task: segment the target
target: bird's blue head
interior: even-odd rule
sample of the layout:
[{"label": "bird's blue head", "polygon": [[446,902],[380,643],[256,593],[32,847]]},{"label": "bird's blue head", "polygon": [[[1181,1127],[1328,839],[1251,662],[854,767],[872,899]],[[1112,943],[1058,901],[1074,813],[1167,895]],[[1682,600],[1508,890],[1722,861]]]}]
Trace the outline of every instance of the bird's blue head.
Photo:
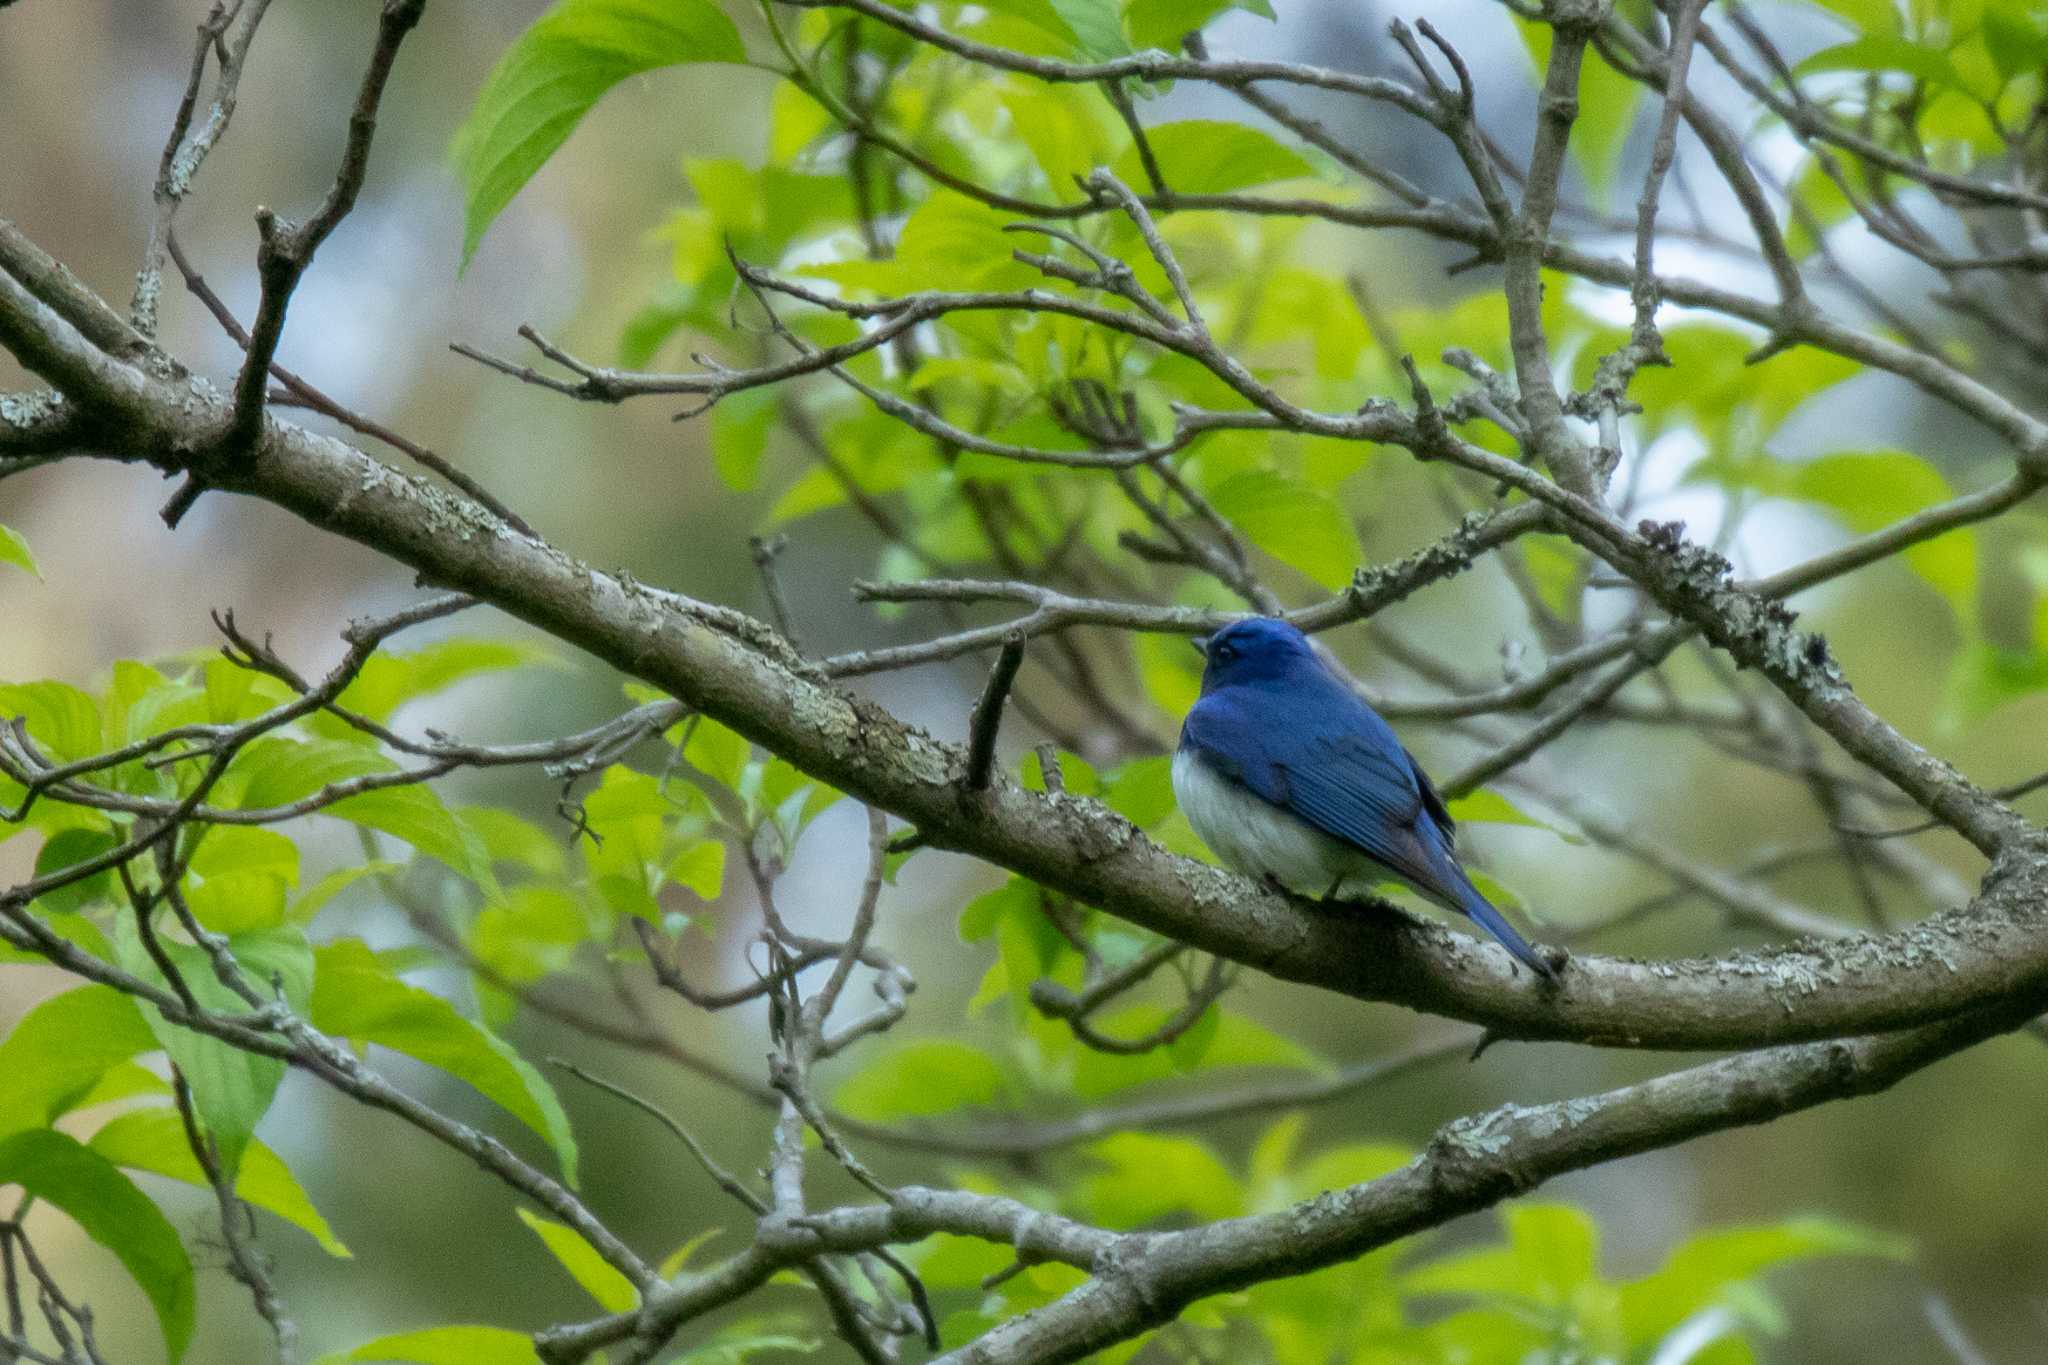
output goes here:
[{"label": "bird's blue head", "polygon": [[1206,658],[1201,689],[1205,695],[1220,688],[1274,681],[1297,675],[1304,669],[1320,671],[1322,667],[1307,637],[1295,626],[1285,620],[1260,617],[1239,621],[1193,642]]}]

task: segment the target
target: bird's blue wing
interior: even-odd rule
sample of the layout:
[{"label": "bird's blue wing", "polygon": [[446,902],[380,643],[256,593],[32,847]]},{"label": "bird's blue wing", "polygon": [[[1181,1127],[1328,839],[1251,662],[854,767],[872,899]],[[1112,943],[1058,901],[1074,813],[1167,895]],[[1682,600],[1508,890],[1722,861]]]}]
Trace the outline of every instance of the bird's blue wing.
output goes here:
[{"label": "bird's blue wing", "polygon": [[1357,710],[1302,699],[1302,706],[1265,708],[1233,690],[1206,696],[1188,713],[1181,744],[1194,748],[1213,770],[1324,833],[1358,849],[1402,877],[1459,902],[1457,888],[1445,877],[1442,854],[1429,845],[1440,838],[1447,853],[1449,840],[1439,833],[1435,812],[1443,806],[1381,719],[1348,697]]},{"label": "bird's blue wing", "polygon": [[1341,698],[1301,693],[1278,702],[1233,688],[1205,695],[1190,712],[1183,727],[1182,746],[1193,749],[1215,772],[1330,836],[1356,848],[1446,908],[1465,913],[1541,976],[1554,979],[1556,972],[1470,882],[1456,859],[1454,822],[1440,794],[1378,715],[1348,693]]},{"label": "bird's blue wing", "polygon": [[1445,872],[1449,845],[1428,808],[1436,794],[1421,783],[1410,758],[1397,744],[1390,748],[1368,734],[1326,733],[1303,736],[1299,761],[1287,765],[1290,793],[1289,809],[1323,832],[1350,844],[1420,888],[1437,892],[1455,906],[1463,900],[1455,883]]}]

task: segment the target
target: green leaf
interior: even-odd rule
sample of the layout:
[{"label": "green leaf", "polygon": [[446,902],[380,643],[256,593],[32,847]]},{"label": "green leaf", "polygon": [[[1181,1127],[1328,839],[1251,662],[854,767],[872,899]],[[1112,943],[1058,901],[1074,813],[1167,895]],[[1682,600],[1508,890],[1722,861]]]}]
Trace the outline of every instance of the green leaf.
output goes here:
[{"label": "green leaf", "polygon": [[1797,64],[1794,75],[1802,76],[1817,72],[1844,70],[1855,71],[1893,70],[1907,73],[1938,87],[1955,87],[1962,84],[1946,52],[1895,36],[1868,35],[1818,51]]},{"label": "green leaf", "polygon": [[84,1098],[108,1071],[140,1054],[156,1051],[158,1044],[134,1000],[109,986],[93,985],[70,990],[44,1000],[20,1018],[0,1046],[0,1134],[47,1125]]},{"label": "green leaf", "polygon": [[[1790,496],[1820,504],[1837,513],[1857,533],[1873,532],[1953,496],[1945,478],[1924,459],[1899,450],[1857,454],[1836,454],[1794,465],[1784,490]],[[1904,552],[1905,561],[1949,602],[1965,626],[1975,621],[1977,606],[1977,556],[1975,532],[1962,528],[1909,547]]]},{"label": "green leaf", "polygon": [[17,532],[4,525],[0,525],[0,564],[9,564],[19,568],[40,580],[42,576],[39,566],[25,539]]},{"label": "green leaf", "polygon": [[835,1099],[838,1108],[855,1119],[878,1121],[932,1115],[956,1109],[990,1104],[1004,1088],[1003,1074],[996,1062],[980,1049],[952,1040],[925,1039],[898,1043],[882,1053],[839,1087]]},{"label": "green leaf", "polygon": [[1500,823],[1543,829],[1570,843],[1583,844],[1587,842],[1584,836],[1559,827],[1548,821],[1529,814],[1496,790],[1487,787],[1447,802],[1447,811],[1456,823]]},{"label": "green leaf", "polygon": [[701,900],[708,902],[717,899],[722,890],[726,861],[726,848],[722,841],[712,837],[685,848],[669,864],[665,874],[668,880],[684,887]]},{"label": "green leaf", "polygon": [[490,902],[478,914],[469,931],[469,949],[486,966],[515,985],[531,982],[567,967],[591,928],[582,901],[557,885],[529,884],[511,889],[502,899]]},{"label": "green leaf", "polygon": [[684,745],[684,759],[723,786],[736,791],[751,755],[751,746],[744,737],[708,717],[699,717]]},{"label": "green leaf", "polygon": [[1218,512],[1238,527],[1260,550],[1295,568],[1326,588],[1337,589],[1348,584],[1363,555],[1355,529],[1341,506],[1332,496],[1268,470],[1252,469],[1230,476],[1208,493]]},{"label": "green leaf", "polygon": [[[1231,121],[1197,119],[1161,124],[1147,130],[1147,138],[1167,187],[1180,193],[1227,193],[1265,184],[1310,177],[1315,171],[1305,159],[1259,129]],[[1112,168],[1120,180],[1141,193],[1150,190],[1139,153],[1134,145],[1120,155]]]},{"label": "green leaf", "polygon": [[[1579,72],[1577,116],[1573,125],[1571,143],[1587,181],[1597,190],[1604,189],[1613,177],[1620,156],[1633,125],[1644,88],[1611,67],[1590,46],[1586,48]],[[1534,67],[1534,78],[1541,86],[1549,63],[1553,35],[1550,24],[1517,19]]]},{"label": "green leaf", "polygon": [[530,1334],[490,1326],[464,1325],[440,1327],[382,1337],[348,1351],[331,1353],[320,1358],[316,1365],[344,1365],[348,1362],[398,1362],[404,1365],[542,1365]]},{"label": "green leaf", "polygon": [[373,860],[340,868],[324,876],[288,907],[286,918],[289,922],[302,926],[310,925],[325,906],[349,887],[367,877],[379,877],[395,874],[403,869],[397,863]]},{"label": "green leaf", "polygon": [[397,837],[481,886],[487,893],[496,891],[496,876],[482,842],[455,818],[429,786],[419,784],[378,789],[343,799],[324,809],[323,813]]},{"label": "green leaf", "polygon": [[1122,18],[1117,0],[1049,0],[1051,6],[1078,43],[1078,55],[1093,60],[1102,60],[1130,53],[1131,48],[1124,35]]},{"label": "green leaf", "polygon": [[[390,720],[401,705],[441,692],[469,678],[489,673],[510,671],[533,666],[557,666],[560,660],[550,651],[521,641],[473,637],[453,637],[404,653],[379,653],[371,657],[338,699],[339,705],[381,723]],[[356,733],[330,716],[324,720],[337,728],[333,734]]]},{"label": "green leaf", "polygon": [[[1311,1050],[1241,1014],[1220,1011],[1201,1055],[1192,1061],[1205,1071],[1239,1066],[1317,1071],[1326,1070],[1328,1065]],[[1083,1050],[1076,1059],[1071,1088],[1078,1099],[1092,1101],[1139,1084],[1164,1079],[1183,1069],[1168,1049],[1158,1048],[1131,1056]],[[1171,1011],[1165,1006],[1142,1002],[1095,1021],[1099,1031],[1116,1038],[1143,1038],[1157,1031],[1169,1019]]]},{"label": "green leaf", "polygon": [[743,1365],[763,1354],[809,1354],[818,1350],[822,1343],[817,1339],[777,1333],[763,1333],[746,1330],[746,1324],[736,1324],[707,1344],[685,1351],[676,1361],[676,1365]]},{"label": "green leaf", "polygon": [[286,885],[297,886],[300,873],[300,856],[296,843],[285,835],[264,828],[239,826],[214,826],[209,828],[189,862],[189,870],[206,878],[227,874],[263,873],[277,878]]},{"label": "green leaf", "polygon": [[1171,758],[1165,754],[1128,761],[1110,774],[1103,787],[1102,798],[1109,806],[1141,829],[1148,829],[1160,822],[1176,808],[1171,782]]},{"label": "green leaf", "polygon": [[523,1223],[538,1236],[551,1253],[576,1281],[606,1312],[619,1313],[635,1310],[640,1302],[639,1292],[622,1273],[603,1259],[580,1234],[568,1226],[539,1216],[524,1208],[515,1210]]},{"label": "green leaf", "polygon": [[[287,1067],[282,1060],[247,1051],[167,1021],[152,1007],[143,1011],[146,1024],[190,1085],[194,1107],[205,1131],[215,1141],[224,1171],[235,1175],[255,1127],[267,1111]],[[301,928],[290,926],[230,937],[227,945],[252,985],[267,995],[276,981],[293,1010],[304,1011],[312,993],[313,952]],[[166,939],[159,943],[195,999],[206,1010],[230,1015],[246,1013],[250,1006],[216,977],[210,957],[199,947]],[[141,940],[133,916],[122,916],[116,925],[116,958],[128,972],[168,988],[168,982]]]},{"label": "green leaf", "polygon": [[1276,17],[1268,0],[1130,0],[1125,11],[1125,23],[1133,44],[1140,49],[1158,48],[1170,52],[1178,52],[1186,34],[1200,30],[1225,10],[1242,10],[1272,20]]},{"label": "green leaf", "polygon": [[453,142],[453,155],[465,187],[465,266],[489,225],[604,94],[628,76],[679,63],[745,61],[745,51],[735,27],[713,0],[564,0],[533,24],[495,66]]},{"label": "green leaf", "polygon": [[1983,719],[2005,705],[2048,692],[2048,648],[2031,652],[2007,649],[1982,641],[1968,643],[1958,654],[1948,676],[1936,724],[1949,734]]},{"label": "green leaf", "polygon": [[346,939],[319,946],[311,1010],[312,1023],[324,1032],[385,1046],[465,1081],[543,1137],[556,1153],[568,1182],[575,1184],[577,1144],[552,1085],[507,1044],[482,1026],[463,1017],[447,1001],[393,977],[361,940]]},{"label": "green leaf", "polygon": [[[120,1167],[149,1172],[203,1188],[209,1186],[206,1175],[191,1150],[182,1120],[175,1112],[164,1108],[147,1108],[121,1113],[98,1130],[88,1144],[92,1150]],[[351,1256],[280,1157],[262,1142],[251,1140],[244,1154],[234,1191],[243,1201],[274,1214],[311,1235],[329,1255],[345,1260]]]},{"label": "green leaf", "polygon": [[[38,851],[34,871],[35,878],[41,879],[91,861],[118,846],[123,841],[112,832],[100,829],[72,828],[60,830],[51,836]],[[46,912],[60,914],[77,912],[109,895],[114,873],[108,869],[56,888],[37,898],[36,904]]]},{"label": "green leaf", "polygon": [[12,1184],[69,1215],[93,1240],[114,1253],[149,1298],[157,1316],[168,1355],[174,1363],[182,1358],[193,1332],[195,1309],[193,1268],[174,1227],[134,1183],[105,1158],[66,1135],[50,1129],[34,1129],[0,1139],[0,1185]]},{"label": "green leaf", "polygon": [[456,810],[457,819],[480,841],[486,856],[494,863],[510,864],[542,876],[559,876],[567,865],[563,838],[510,811],[492,806],[467,806]]},{"label": "green leaf", "polygon": [[48,680],[16,684],[0,684],[0,719],[18,717],[23,720],[31,737],[45,752],[46,756],[60,763],[93,756],[101,750],[103,729],[99,708],[90,695],[66,683]]},{"label": "green leaf", "polygon": [[757,486],[769,436],[779,420],[785,395],[773,386],[764,386],[732,394],[718,403],[710,415],[710,444],[715,467],[723,483],[734,492],[750,492]]},{"label": "green leaf", "polygon": [[1699,1235],[1677,1248],[1657,1271],[1621,1287],[1619,1305],[1623,1335],[1631,1347],[1660,1340],[1683,1320],[1718,1299],[1731,1287],[1777,1265],[1818,1256],[1851,1255],[1901,1260],[1911,1257],[1911,1246],[1905,1240],[1832,1219],[1808,1216],[1768,1225],[1714,1230]]},{"label": "green leaf", "polygon": [[1085,1154],[1102,1168],[1080,1181],[1074,1196],[1093,1218],[1117,1228],[1134,1227],[1182,1210],[1204,1221],[1231,1217],[1243,1211],[1243,1193],[1239,1181],[1207,1145],[1194,1139],[1127,1131],[1091,1144]]}]

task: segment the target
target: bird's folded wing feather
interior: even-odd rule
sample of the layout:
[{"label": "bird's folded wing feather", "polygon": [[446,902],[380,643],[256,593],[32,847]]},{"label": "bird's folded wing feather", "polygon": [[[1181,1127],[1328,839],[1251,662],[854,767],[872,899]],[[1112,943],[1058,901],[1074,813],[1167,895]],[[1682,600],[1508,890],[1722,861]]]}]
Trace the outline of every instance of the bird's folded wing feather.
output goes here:
[{"label": "bird's folded wing feather", "polygon": [[1348,718],[1323,719],[1311,714],[1253,717],[1234,714],[1240,708],[1212,705],[1223,697],[1206,698],[1188,716],[1182,739],[1218,772],[1332,837],[1353,846],[1405,878],[1429,887],[1445,881],[1428,839],[1420,824],[1426,810],[1434,825],[1442,803],[1398,742],[1348,724]]}]

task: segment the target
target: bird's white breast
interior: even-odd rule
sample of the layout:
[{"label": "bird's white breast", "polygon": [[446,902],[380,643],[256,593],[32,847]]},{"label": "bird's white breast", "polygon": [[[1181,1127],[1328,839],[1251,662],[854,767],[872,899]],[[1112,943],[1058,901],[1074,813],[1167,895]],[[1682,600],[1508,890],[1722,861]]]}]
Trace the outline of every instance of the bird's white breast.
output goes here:
[{"label": "bird's white breast", "polygon": [[1177,801],[1193,829],[1227,866],[1252,877],[1272,877],[1299,894],[1321,898],[1342,881],[1351,892],[1364,890],[1388,875],[1359,851],[1324,834],[1219,775],[1191,752],[1182,748],[1174,756],[1170,776]]}]

